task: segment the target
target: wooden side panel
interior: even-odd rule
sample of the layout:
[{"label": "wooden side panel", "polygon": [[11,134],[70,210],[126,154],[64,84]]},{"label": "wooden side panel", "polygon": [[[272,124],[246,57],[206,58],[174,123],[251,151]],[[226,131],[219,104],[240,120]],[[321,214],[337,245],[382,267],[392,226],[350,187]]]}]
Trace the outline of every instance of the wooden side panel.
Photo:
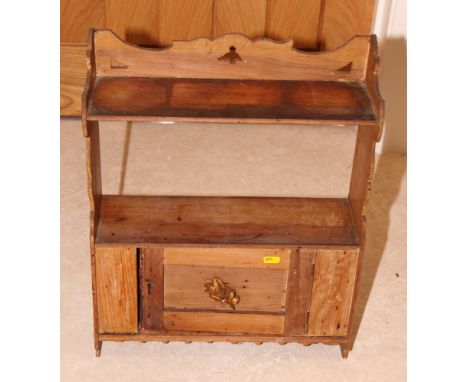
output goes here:
[{"label": "wooden side panel", "polygon": [[81,98],[86,77],[86,61],[85,54],[87,47],[84,45],[66,45],[62,44],[60,50],[60,114],[63,116],[79,116],[81,113]]},{"label": "wooden side panel", "polygon": [[164,305],[166,309],[174,308],[180,309],[221,310],[232,311],[231,307],[213,299],[205,292],[205,283],[216,277],[220,279],[236,291],[236,295],[240,297],[240,301],[235,307],[235,312],[246,311],[283,312],[285,307],[288,272],[282,269],[270,269],[223,267],[213,267],[186,265],[166,265],[164,269]]},{"label": "wooden side panel", "polygon": [[375,153],[375,145],[378,133],[377,126],[359,126],[356,140],[356,144],[350,184],[349,199],[350,208],[353,216],[357,235],[362,242],[365,238],[365,223],[364,208],[370,192],[374,169]]},{"label": "wooden side panel", "polygon": [[214,13],[213,20],[214,36],[218,36],[227,33],[241,33],[252,38],[262,37],[265,32],[265,25],[267,4],[267,0],[216,0],[214,3]]},{"label": "wooden side panel", "polygon": [[[274,269],[288,269],[290,260],[290,249],[267,249],[239,248],[165,248],[164,253],[164,263],[170,265],[189,265],[198,266],[221,267],[251,268]],[[275,257],[278,262],[274,263],[265,262],[264,257]]]},{"label": "wooden side panel", "polygon": [[99,333],[136,333],[138,326],[137,289],[137,267],[136,250],[133,248],[97,248],[95,257],[96,267],[96,286],[99,326]]},{"label": "wooden side panel", "polygon": [[309,324],[308,333],[311,336],[343,336],[347,335],[350,314],[353,297],[353,293],[358,261],[359,250],[318,250],[316,257]]},{"label": "wooden side panel", "polygon": [[140,251],[140,276],[141,320],[141,327],[148,330],[163,330],[164,289],[164,275],[163,252],[163,248],[142,248]]},{"label": "wooden side panel", "polygon": [[91,252],[93,252],[94,243],[97,236],[97,227],[100,216],[100,208],[102,200],[102,183],[100,146],[99,123],[95,121],[85,121],[85,126],[90,135],[85,138],[86,144],[86,158],[88,189],[88,195],[90,202],[90,230]]},{"label": "wooden side panel", "polygon": [[326,0],[324,3],[323,23],[320,35],[320,50],[329,50],[334,49],[342,45],[356,35],[367,35],[371,33],[375,4],[375,0]]},{"label": "wooden side panel", "polygon": [[128,42],[143,45],[157,45],[159,35],[158,25],[159,21],[158,16],[159,3],[158,0],[105,0],[106,8],[106,27],[112,30],[121,38]]},{"label": "wooden side panel", "polygon": [[60,0],[60,43],[86,43],[89,28],[105,28],[105,7],[104,0]]},{"label": "wooden side panel", "polygon": [[168,330],[180,330],[195,331],[212,332],[235,333],[282,334],[284,325],[284,316],[277,315],[257,314],[214,313],[210,312],[164,312],[164,318],[165,328]]},{"label": "wooden side panel", "polygon": [[367,85],[369,96],[373,103],[375,111],[378,117],[378,133],[376,137],[376,141],[380,140],[382,135],[385,112],[385,104],[380,94],[378,76],[379,69],[380,63],[380,59],[378,55],[377,36],[375,35],[371,35],[370,47],[368,57],[368,61],[365,78],[365,81]]},{"label": "wooden side panel", "polygon": [[190,40],[197,37],[211,37],[213,33],[213,25],[212,21],[213,9],[213,0],[159,0],[160,4],[159,11],[159,32],[160,30],[159,43],[162,45],[171,45],[172,41],[177,40]]},{"label": "wooden side panel", "polygon": [[313,265],[315,258],[315,254],[316,250],[310,249],[298,249],[291,255],[291,263],[289,273],[287,296],[287,303],[285,323],[285,335],[307,335],[308,318],[311,298],[311,292],[313,277]]},{"label": "wooden side panel", "polygon": [[295,48],[310,49],[317,49],[317,41],[321,0],[269,0],[267,7],[266,20],[266,36],[276,40],[286,40],[293,39]]}]

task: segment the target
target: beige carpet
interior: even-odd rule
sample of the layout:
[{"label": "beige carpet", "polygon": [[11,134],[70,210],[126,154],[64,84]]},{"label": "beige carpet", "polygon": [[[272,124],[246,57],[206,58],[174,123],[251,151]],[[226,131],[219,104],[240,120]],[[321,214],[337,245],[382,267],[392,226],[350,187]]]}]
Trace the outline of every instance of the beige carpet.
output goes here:
[{"label": "beige carpet", "polygon": [[[61,127],[61,366],[62,381],[92,382],[143,381],[381,381],[406,381],[406,156],[385,155],[378,158],[372,198],[368,206],[368,249],[365,259],[357,312],[360,325],[354,349],[347,360],[342,360],[338,346],[317,345],[306,347],[296,344],[279,345],[183,343],[104,343],[101,358],[95,358],[92,334],[92,306],[88,245],[88,205],[85,168],[85,151],[80,120],[62,120]],[[271,126],[212,126],[208,128],[191,125],[125,125],[106,124],[102,134],[104,193],[150,194],[324,196],[346,196],[350,172],[355,130],[350,128],[316,128],[297,126],[283,128]],[[129,142],[128,151],[124,150],[126,138]]]}]

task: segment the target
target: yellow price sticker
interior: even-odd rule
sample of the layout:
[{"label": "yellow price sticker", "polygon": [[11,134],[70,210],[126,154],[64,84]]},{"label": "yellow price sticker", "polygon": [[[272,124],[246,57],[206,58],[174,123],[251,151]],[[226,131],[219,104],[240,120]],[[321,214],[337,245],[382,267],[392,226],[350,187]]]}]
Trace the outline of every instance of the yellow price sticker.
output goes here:
[{"label": "yellow price sticker", "polygon": [[264,256],[263,258],[263,262],[266,264],[279,264],[281,259],[280,260],[280,256]]}]

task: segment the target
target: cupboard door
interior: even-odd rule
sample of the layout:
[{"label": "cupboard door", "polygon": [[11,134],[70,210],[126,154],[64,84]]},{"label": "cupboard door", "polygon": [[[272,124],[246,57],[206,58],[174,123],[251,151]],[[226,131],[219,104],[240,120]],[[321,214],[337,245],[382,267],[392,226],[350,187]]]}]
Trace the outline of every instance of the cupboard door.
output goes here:
[{"label": "cupboard door", "polygon": [[315,266],[308,331],[309,336],[345,336],[348,332],[348,327],[353,295],[359,252],[358,248],[349,250],[318,250],[316,255]]},{"label": "cupboard door", "polygon": [[136,333],[138,326],[137,279],[137,261],[135,248],[96,248],[95,260],[96,274],[96,286],[98,313],[99,329],[99,333]]},{"label": "cupboard door", "polygon": [[142,321],[141,328],[147,330],[173,330],[233,333],[283,334],[290,255],[290,249],[215,248],[176,248],[160,249],[142,248],[140,259],[140,280]]}]

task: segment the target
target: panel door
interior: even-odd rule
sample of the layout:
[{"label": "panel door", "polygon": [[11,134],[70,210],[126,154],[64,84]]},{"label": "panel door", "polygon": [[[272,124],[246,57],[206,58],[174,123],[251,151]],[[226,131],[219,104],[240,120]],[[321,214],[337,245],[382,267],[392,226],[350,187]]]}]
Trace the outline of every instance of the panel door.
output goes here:
[{"label": "panel door", "polygon": [[344,336],[348,334],[348,327],[351,308],[358,261],[359,249],[340,250],[321,249],[317,251],[315,262],[314,280],[313,281],[308,330],[309,336]]}]

